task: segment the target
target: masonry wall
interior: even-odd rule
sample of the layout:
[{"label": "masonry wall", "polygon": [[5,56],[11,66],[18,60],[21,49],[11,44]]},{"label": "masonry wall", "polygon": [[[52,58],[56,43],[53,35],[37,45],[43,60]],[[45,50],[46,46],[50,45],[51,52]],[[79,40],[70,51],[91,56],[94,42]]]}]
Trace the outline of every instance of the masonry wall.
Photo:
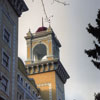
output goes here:
[{"label": "masonry wall", "polygon": [[47,72],[38,74],[30,75],[29,74],[29,78],[34,78],[34,79],[36,83],[38,88],[40,88],[40,94],[43,99],[44,100],[57,100],[56,95],[56,78],[55,80],[56,76],[55,71],[51,71],[53,72]]},{"label": "masonry wall", "polygon": [[56,94],[57,100],[65,100],[64,85],[64,84],[61,80],[57,74],[56,75]]},{"label": "masonry wall", "polygon": [[[9,86],[8,93],[3,92],[0,86],[0,95],[3,95],[1,96],[8,100],[17,100],[15,99],[16,97],[16,91],[17,87],[16,89],[17,84],[16,79],[17,61],[18,63],[17,59],[18,45],[18,17],[17,15],[9,3],[8,0],[0,0],[0,70],[1,74],[5,75],[5,76],[9,81]],[[10,59],[10,64],[9,69],[6,69],[2,64],[2,50],[3,50],[9,55]],[[4,29],[5,27],[10,34],[11,38],[10,37],[11,41],[10,46],[3,40],[3,35]]]}]

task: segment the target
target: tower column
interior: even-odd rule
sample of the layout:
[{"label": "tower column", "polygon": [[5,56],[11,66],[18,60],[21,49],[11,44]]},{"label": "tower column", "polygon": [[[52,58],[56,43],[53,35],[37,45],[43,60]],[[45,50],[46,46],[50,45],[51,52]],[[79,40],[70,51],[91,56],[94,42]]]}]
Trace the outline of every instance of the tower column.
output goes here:
[{"label": "tower column", "polygon": [[42,63],[43,73],[45,70],[44,65]]},{"label": "tower column", "polygon": [[34,72],[33,65],[31,68],[31,73],[29,74],[33,74]]},{"label": "tower column", "polygon": [[40,71],[40,66],[38,64],[38,74]]},{"label": "tower column", "polygon": [[49,65],[49,63],[47,63],[47,67],[48,71],[50,70]]},{"label": "tower column", "polygon": [[33,67],[33,75],[35,73],[34,66]]}]

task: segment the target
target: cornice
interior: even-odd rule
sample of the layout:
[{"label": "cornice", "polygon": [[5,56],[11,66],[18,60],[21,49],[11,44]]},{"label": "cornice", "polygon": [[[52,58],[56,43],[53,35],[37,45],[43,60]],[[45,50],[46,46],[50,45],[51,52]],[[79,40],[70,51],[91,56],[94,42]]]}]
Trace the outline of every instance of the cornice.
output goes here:
[{"label": "cornice", "polygon": [[54,66],[53,70],[48,69],[47,71],[40,72],[34,73],[34,72],[30,74],[29,72],[28,75],[32,75],[37,74],[48,72],[55,71],[62,81],[64,83],[66,83],[66,81],[69,77],[70,79],[70,77],[65,69],[59,59],[54,59],[52,60],[42,61],[32,64],[30,64],[26,65],[26,69],[34,68],[34,67],[38,66],[38,67],[42,65],[42,66],[45,65],[49,66],[51,64],[55,65]]},{"label": "cornice", "polygon": [[24,12],[28,10],[28,8],[26,4],[25,4],[24,0],[8,0],[8,1],[15,11],[17,13],[18,17],[20,17],[23,11]]}]

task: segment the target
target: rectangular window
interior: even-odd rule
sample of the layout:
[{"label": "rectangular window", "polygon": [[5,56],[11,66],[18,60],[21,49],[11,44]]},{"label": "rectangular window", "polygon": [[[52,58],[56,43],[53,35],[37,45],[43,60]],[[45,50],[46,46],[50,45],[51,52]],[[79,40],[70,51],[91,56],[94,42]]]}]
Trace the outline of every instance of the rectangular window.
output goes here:
[{"label": "rectangular window", "polygon": [[23,78],[21,76],[20,82],[23,86]]},{"label": "rectangular window", "polygon": [[19,100],[19,92],[17,92],[17,100]]},{"label": "rectangular window", "polygon": [[2,50],[2,63],[8,70],[9,68],[10,62],[10,58],[4,50]]},{"label": "rectangular window", "polygon": [[25,85],[26,89],[28,85],[26,82]]},{"label": "rectangular window", "polygon": [[28,90],[30,91],[30,86],[28,86]]},{"label": "rectangular window", "polygon": [[10,45],[11,41],[11,37],[9,32],[8,32],[6,28],[4,28],[3,39],[4,41]]},{"label": "rectangular window", "polygon": [[24,95],[18,92],[17,93],[17,100],[24,100],[23,97],[24,99]]},{"label": "rectangular window", "polygon": [[17,74],[17,79],[18,83],[20,80],[20,76],[21,75]]},{"label": "rectangular window", "polygon": [[8,81],[6,77],[2,75],[2,79],[1,84],[2,89],[4,92],[8,93]]}]

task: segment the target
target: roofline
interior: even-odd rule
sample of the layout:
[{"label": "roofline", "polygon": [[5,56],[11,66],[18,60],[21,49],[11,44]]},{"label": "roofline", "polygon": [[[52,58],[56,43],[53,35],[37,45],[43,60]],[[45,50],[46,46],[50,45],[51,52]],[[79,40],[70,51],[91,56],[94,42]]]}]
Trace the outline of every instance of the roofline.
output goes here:
[{"label": "roofline", "polygon": [[[14,0],[8,0],[9,3],[9,2],[13,9],[14,9],[19,18],[21,16],[22,12],[25,12],[25,11],[29,10],[25,2],[24,2],[24,0],[16,0],[16,2]],[[19,3],[19,5],[17,5]],[[16,3],[17,2],[17,3]],[[20,9],[20,10],[19,9]]]}]

